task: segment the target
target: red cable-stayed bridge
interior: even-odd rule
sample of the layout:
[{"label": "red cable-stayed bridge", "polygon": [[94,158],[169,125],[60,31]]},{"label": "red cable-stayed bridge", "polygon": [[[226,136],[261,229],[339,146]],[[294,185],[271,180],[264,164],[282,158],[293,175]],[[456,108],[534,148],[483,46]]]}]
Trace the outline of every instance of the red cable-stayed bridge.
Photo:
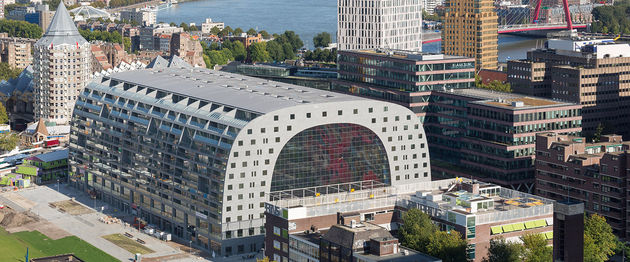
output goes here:
[{"label": "red cable-stayed bridge", "polygon": [[[562,8],[564,12],[564,21],[561,23],[539,23],[540,13],[540,9],[548,9],[548,7],[541,7],[542,0],[533,0],[530,7],[534,11],[530,13],[525,13],[508,17],[503,19],[503,23],[498,26],[498,34],[504,34],[534,31],[568,30],[577,29],[582,29],[587,27],[587,24],[583,23],[577,24],[573,24],[573,19],[565,19],[568,17],[581,16],[579,13],[584,11],[580,9],[580,6],[577,7],[577,12],[572,13],[568,4],[568,0],[563,0]],[[441,41],[441,34],[437,32],[423,34],[423,43],[429,43]],[[517,23],[517,21],[532,21],[529,23]]]}]

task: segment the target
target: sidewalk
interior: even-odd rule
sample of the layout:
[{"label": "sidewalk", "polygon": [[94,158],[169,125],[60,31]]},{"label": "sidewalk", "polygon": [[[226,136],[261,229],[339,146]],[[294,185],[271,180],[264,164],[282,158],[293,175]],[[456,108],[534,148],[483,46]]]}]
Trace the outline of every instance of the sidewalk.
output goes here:
[{"label": "sidewalk", "polygon": [[[102,236],[119,233],[123,234],[126,232],[133,234],[135,238],[140,238],[146,242],[145,246],[156,252],[144,255],[144,258],[171,256],[176,259],[175,261],[191,261],[194,259],[185,253],[168,245],[167,243],[128,227],[125,228],[122,224],[104,224],[97,219],[106,215],[114,216],[123,214],[119,212],[113,212],[105,202],[90,200],[88,195],[61,184],[59,188],[61,192],[57,192],[57,184],[46,186],[39,186],[29,190],[23,190],[11,192],[19,195],[35,203],[32,208],[27,209],[52,223],[62,229],[78,237],[122,261],[128,261],[135,256],[122,248],[102,238]],[[92,212],[88,214],[78,215],[72,215],[61,212],[49,206],[47,203],[66,200],[73,198],[78,202],[94,211],[94,203],[99,210],[104,205],[106,214],[98,212]],[[17,205],[19,209],[25,210],[17,201],[10,201],[6,203],[12,206]],[[6,198],[6,193],[0,195],[0,199],[4,197],[3,202]],[[185,259],[174,255],[186,255]],[[86,203],[93,203],[90,207]],[[158,260],[161,261],[172,261],[174,260]]]}]

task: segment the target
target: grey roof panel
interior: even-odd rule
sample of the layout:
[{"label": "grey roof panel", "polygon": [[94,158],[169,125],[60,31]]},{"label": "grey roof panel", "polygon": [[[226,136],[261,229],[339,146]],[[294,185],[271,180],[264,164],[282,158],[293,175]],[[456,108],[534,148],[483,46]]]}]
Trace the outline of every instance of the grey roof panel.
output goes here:
[{"label": "grey roof panel", "polygon": [[146,68],[150,68],[159,69],[168,67],[168,61],[161,56],[158,56],[152,60],[147,66]]},{"label": "grey roof panel", "polygon": [[259,113],[266,113],[284,108],[311,103],[319,103],[353,101],[366,101],[364,98],[311,88],[272,81],[230,73],[211,70],[203,68],[184,68],[169,67],[169,68],[136,70],[113,74],[104,78],[152,88],[189,97],[197,98],[203,100]]},{"label": "grey roof panel", "polygon": [[87,42],[80,34],[62,1],[61,1],[58,6],[54,16],[46,32],[43,37],[36,42],[35,46],[45,46],[65,44],[77,44],[81,45]]}]

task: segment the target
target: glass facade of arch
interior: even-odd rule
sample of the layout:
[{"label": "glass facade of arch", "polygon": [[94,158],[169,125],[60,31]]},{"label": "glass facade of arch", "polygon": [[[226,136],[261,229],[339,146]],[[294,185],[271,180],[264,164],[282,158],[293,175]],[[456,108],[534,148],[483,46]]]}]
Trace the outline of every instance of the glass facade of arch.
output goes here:
[{"label": "glass facade of arch", "polygon": [[391,185],[387,154],[381,141],[372,131],[362,126],[353,124],[329,124],[313,127],[305,130],[292,137],[282,150],[275,165],[271,187],[272,192],[284,190],[343,183],[372,180]]}]

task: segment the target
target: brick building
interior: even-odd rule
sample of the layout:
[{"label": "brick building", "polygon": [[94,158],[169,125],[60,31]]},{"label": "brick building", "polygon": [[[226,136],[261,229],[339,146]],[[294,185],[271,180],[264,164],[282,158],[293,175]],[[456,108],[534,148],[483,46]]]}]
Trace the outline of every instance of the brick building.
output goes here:
[{"label": "brick building", "polygon": [[508,61],[508,81],[516,93],[539,96],[582,104],[583,130],[586,135],[592,135],[600,123],[616,133],[626,136],[630,134],[630,69],[630,44],[614,44],[611,39],[581,39],[574,36],[570,38],[551,39],[547,42],[546,48],[529,51],[525,60]]},{"label": "brick building", "polygon": [[6,33],[0,33],[0,62],[7,63],[12,67],[23,69],[27,67],[32,63],[33,57],[31,53],[32,48],[33,44],[38,40],[34,39],[12,37],[8,37]]},{"label": "brick building", "polygon": [[573,201],[584,202],[584,208],[587,213],[596,213],[604,216],[616,235],[623,239],[627,239],[629,229],[628,224],[627,201],[628,187],[626,183],[630,165],[630,158],[627,151],[630,147],[630,142],[625,141],[618,135],[604,135],[598,143],[587,143],[584,137],[569,136],[552,133],[537,134],[536,145],[536,193],[541,196],[557,200],[564,200],[569,199]]},{"label": "brick building", "polygon": [[179,33],[174,33],[172,36],[170,46],[170,55],[178,56],[188,63],[194,66],[205,67],[205,63],[203,59],[203,49],[199,40],[194,40],[189,33],[181,32]]}]

